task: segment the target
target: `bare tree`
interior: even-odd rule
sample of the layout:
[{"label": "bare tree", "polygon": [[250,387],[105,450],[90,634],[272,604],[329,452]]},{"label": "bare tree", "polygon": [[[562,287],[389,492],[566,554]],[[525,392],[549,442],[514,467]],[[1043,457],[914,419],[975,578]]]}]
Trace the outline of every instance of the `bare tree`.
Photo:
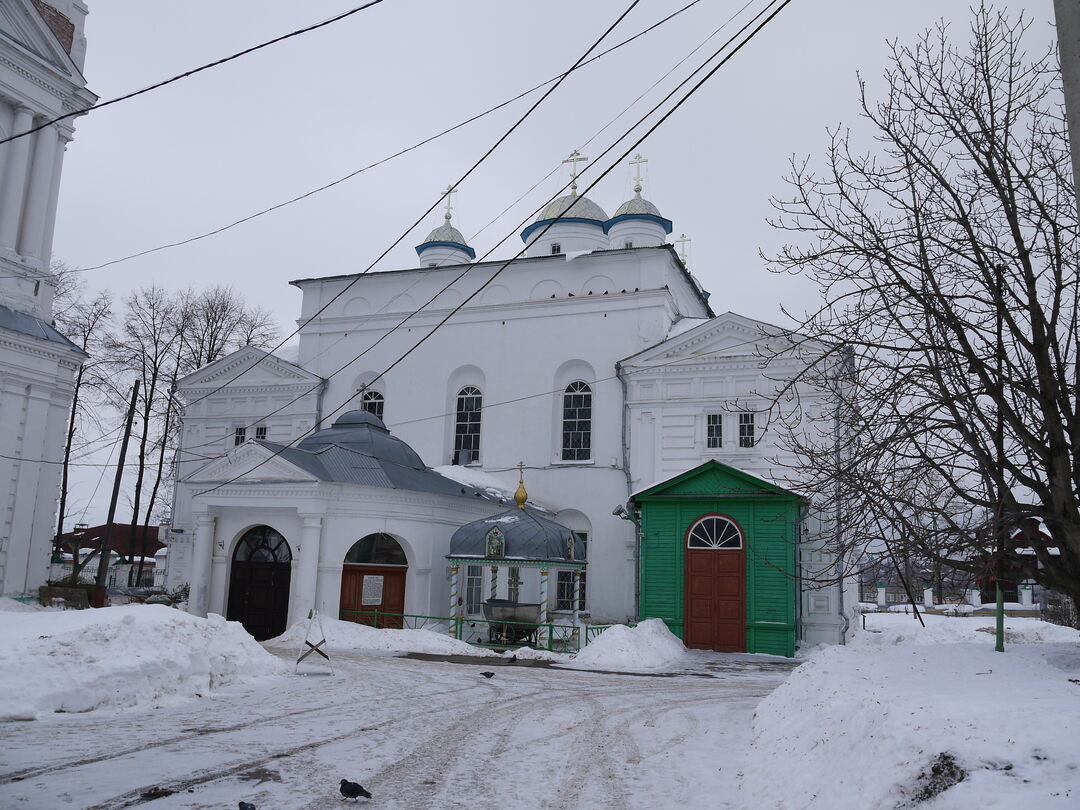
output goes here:
[{"label": "bare tree", "polygon": [[182,362],[182,372],[187,373],[223,357],[230,352],[248,345],[267,346],[277,339],[278,330],[269,311],[256,307],[247,307],[232,287],[219,285],[197,293],[190,289],[185,295],[185,350]]},{"label": "bare tree", "polygon": [[[899,552],[959,569],[988,574],[988,560],[1008,558],[1011,572],[1080,599],[1080,353],[1077,216],[1057,64],[1051,48],[1032,58],[1023,49],[1030,22],[982,7],[975,11],[968,43],[957,45],[943,23],[907,47],[894,42],[882,100],[874,101],[860,80],[862,110],[876,145],[863,152],[847,130],[833,131],[823,165],[793,160],[789,196],[772,202],[779,213],[772,224],[793,234],[791,243],[770,261],[775,271],[807,274],[818,283],[824,306],[800,317],[791,338],[827,347],[809,366],[805,378],[834,394],[836,411],[818,416],[820,431],[789,431],[792,465],[817,508],[830,515],[828,542],[843,560],[882,540]],[[1023,530],[1038,562],[1017,555],[1000,540],[1008,530]],[[1053,542],[1041,542],[1030,526],[1042,524]]]}]

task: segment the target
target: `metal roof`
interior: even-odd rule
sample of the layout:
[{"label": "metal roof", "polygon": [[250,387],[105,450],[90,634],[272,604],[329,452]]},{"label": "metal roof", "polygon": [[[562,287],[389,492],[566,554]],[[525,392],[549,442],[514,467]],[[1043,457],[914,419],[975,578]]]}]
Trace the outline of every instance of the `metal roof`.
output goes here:
[{"label": "metal roof", "polygon": [[50,325],[44,321],[32,315],[12,309],[0,303],[0,327],[13,331],[58,344],[84,354],[82,350]]},{"label": "metal roof", "polygon": [[435,472],[426,466],[412,448],[403,441],[391,435],[378,417],[365,411],[350,411],[338,418],[330,428],[319,431],[292,447],[261,440],[257,442],[291,464],[324,481],[469,497],[482,498],[488,501],[499,501],[481,490],[458,483]]},{"label": "metal roof", "polygon": [[503,559],[533,560],[580,564],[586,562],[586,550],[584,541],[569,528],[541,516],[528,509],[515,508],[505,512],[468,523],[455,531],[451,538],[449,557],[457,558],[461,557],[487,559],[487,536],[492,529],[499,528],[504,538]]}]

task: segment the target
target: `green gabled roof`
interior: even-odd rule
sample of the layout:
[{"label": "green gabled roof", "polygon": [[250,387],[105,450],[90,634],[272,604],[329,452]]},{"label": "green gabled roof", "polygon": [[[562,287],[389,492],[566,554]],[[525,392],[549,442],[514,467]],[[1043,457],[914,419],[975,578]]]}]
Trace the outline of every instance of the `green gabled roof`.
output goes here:
[{"label": "green gabled roof", "polygon": [[709,498],[764,497],[802,500],[799,495],[749,474],[714,460],[709,460],[699,466],[633,494],[631,498],[637,501],[674,498]]}]

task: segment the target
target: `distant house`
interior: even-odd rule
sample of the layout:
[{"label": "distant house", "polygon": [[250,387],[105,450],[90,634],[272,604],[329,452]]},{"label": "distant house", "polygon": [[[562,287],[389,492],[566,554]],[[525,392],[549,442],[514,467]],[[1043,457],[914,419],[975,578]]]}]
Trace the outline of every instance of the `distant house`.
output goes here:
[{"label": "distant house", "polygon": [[[112,552],[107,583],[110,587],[152,586],[160,583],[161,575],[155,576],[157,559],[164,559],[160,553],[167,547],[159,539],[159,526],[146,526],[144,543],[142,526],[133,526],[129,524],[114,524],[109,543]],[[78,525],[71,531],[60,535],[58,539],[59,556],[54,558],[51,579],[59,579],[72,573],[76,549],[80,561],[85,560],[89,553],[100,548],[108,526],[102,525],[92,527]],[[81,578],[88,581],[96,576],[99,562],[96,556],[82,569]],[[142,557],[142,576],[139,580],[139,558]]]}]

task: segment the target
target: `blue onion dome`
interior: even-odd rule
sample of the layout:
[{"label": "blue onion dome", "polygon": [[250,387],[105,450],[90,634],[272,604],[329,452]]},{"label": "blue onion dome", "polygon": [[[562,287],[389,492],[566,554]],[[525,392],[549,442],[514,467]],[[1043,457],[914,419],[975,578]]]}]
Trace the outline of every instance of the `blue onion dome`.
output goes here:
[{"label": "blue onion dome", "polygon": [[451,214],[448,210],[444,217],[444,223],[430,232],[424,242],[415,248],[418,255],[431,248],[445,248],[460,251],[465,254],[471,259],[475,259],[475,251],[466,244],[464,235],[451,224]]},{"label": "blue onion dome", "polygon": [[662,226],[667,234],[672,233],[672,225],[671,221],[663,217],[655,205],[641,196],[642,187],[639,183],[634,186],[635,196],[621,205],[612,218],[605,223],[605,231],[618,222],[630,219],[643,219],[651,221]]}]

